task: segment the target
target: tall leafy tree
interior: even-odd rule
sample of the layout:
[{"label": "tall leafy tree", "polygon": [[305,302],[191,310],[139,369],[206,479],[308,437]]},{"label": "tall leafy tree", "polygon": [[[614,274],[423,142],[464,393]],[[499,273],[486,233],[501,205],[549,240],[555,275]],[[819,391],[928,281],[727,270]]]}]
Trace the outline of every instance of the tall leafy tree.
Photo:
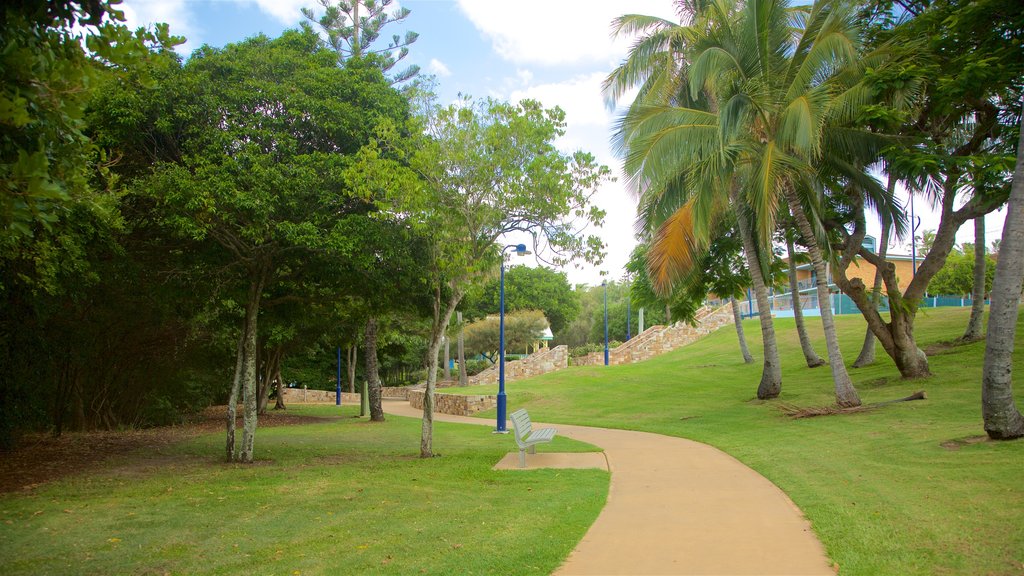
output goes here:
[{"label": "tall leafy tree", "polygon": [[603,255],[600,240],[583,232],[588,225],[600,225],[604,213],[588,203],[591,196],[610,177],[608,168],[597,164],[590,154],[579,150],[569,155],[558,150],[553,142],[565,132],[565,115],[559,108],[545,109],[536,101],[525,100],[516,105],[493,100],[463,101],[438,110],[426,119],[426,139],[413,148],[408,160],[425,183],[415,205],[403,207],[421,227],[431,247],[431,264],[433,268],[433,322],[427,356],[428,374],[420,448],[421,457],[433,456],[433,400],[439,349],[451,316],[469,288],[487,278],[498,264],[502,238],[513,233],[533,234],[533,252],[548,254],[554,263],[566,263],[577,258],[598,262]]},{"label": "tall leafy tree", "polygon": [[979,171],[1008,173],[1012,170],[1015,121],[1024,83],[1024,15],[1014,0],[986,0],[974,2],[912,0],[897,2],[882,0],[866,3],[862,15],[874,46],[884,43],[916,49],[921,55],[906,66],[874,71],[873,79],[878,90],[918,82],[923,91],[912,113],[895,117],[905,141],[886,150],[887,171],[897,174],[912,189],[938,207],[941,220],[912,280],[901,285],[892,265],[856,245],[860,241],[852,235],[845,239],[844,250],[856,251],[880,271],[890,302],[888,320],[871,308],[867,289],[861,281],[847,279],[844,266],[833,267],[834,277],[841,289],[855,301],[877,339],[905,378],[930,374],[928,359],[914,338],[914,319],[932,278],[942,268],[955,243],[955,236],[962,224],[994,210],[1004,202],[1009,188],[976,190],[969,178]]},{"label": "tall leafy tree", "polygon": [[[55,331],[62,320],[77,314],[88,315],[89,302],[93,302],[102,273],[121,274],[129,267],[107,266],[118,251],[117,238],[123,223],[118,210],[118,186],[107,170],[109,157],[90,135],[83,117],[98,87],[111,77],[123,82],[152,83],[139,73],[159,48],[172,46],[181,40],[170,37],[166,26],[131,32],[114,3],[98,0],[84,2],[13,0],[0,7],[0,244],[0,358],[5,368],[4,388],[7,400],[0,404],[0,445],[18,422],[37,422],[47,411],[62,419],[67,393],[49,399],[50,389],[63,389],[68,378],[50,372],[60,364],[80,367],[87,357],[65,348],[75,337],[99,345],[99,341],[86,335]],[[106,425],[119,425],[128,412],[109,409],[114,403],[101,402]],[[36,408],[51,399],[49,410]]]},{"label": "tall leafy tree", "polygon": [[[205,47],[195,53],[183,67],[169,69],[150,107],[127,117],[139,121],[132,131],[137,136],[122,143],[125,148],[135,145],[153,155],[154,169],[131,184],[134,194],[153,205],[153,218],[180,237],[209,246],[211,260],[198,272],[215,273],[244,309],[238,333],[235,378],[228,401],[227,457],[252,462],[256,424],[258,320],[266,292],[302,271],[311,254],[332,252],[344,258],[352,247],[340,222],[344,215],[369,212],[372,199],[357,191],[347,171],[357,150],[367,141],[380,118],[403,122],[407,106],[374,66],[357,65],[339,69],[335,53],[322,47],[314,33],[290,31],[274,40],[261,36],[220,49]],[[236,449],[234,438],[235,402],[240,391],[245,405],[245,424],[241,447]]]}]

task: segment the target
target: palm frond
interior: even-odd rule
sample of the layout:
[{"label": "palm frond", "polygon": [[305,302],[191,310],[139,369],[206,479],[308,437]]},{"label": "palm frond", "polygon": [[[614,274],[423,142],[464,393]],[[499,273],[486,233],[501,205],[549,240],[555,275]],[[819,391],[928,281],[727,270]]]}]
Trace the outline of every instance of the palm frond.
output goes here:
[{"label": "palm frond", "polygon": [[706,247],[694,236],[692,207],[692,203],[688,203],[680,208],[659,227],[652,240],[647,256],[648,275],[652,285],[658,295],[665,296],[671,293],[673,287],[678,280],[693,271]]}]

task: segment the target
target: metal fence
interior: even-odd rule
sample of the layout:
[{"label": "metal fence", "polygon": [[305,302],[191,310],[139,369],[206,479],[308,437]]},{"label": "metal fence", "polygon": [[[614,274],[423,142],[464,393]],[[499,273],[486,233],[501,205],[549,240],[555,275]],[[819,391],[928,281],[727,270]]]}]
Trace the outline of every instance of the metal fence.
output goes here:
[{"label": "metal fence", "polygon": [[[919,308],[948,307],[969,307],[973,304],[971,298],[956,296],[941,295],[925,297],[920,304]],[[793,317],[792,298],[789,293],[770,295],[769,304],[771,313],[776,317]],[[834,314],[861,314],[860,310],[851,298],[844,294],[831,294],[830,299],[830,307]],[[800,293],[801,310],[805,316],[820,316],[819,302],[816,292],[809,291]],[[750,298],[740,302],[741,313],[745,318],[757,315],[759,311],[756,301],[751,294]],[[887,312],[890,307],[887,296],[882,296],[879,306],[880,311]]]}]

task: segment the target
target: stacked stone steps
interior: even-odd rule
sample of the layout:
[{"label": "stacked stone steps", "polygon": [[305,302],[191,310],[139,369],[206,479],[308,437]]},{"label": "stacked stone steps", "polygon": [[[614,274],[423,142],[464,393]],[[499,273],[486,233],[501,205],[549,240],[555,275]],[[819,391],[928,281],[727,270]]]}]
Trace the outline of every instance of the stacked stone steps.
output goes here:
[{"label": "stacked stone steps", "polygon": [[[614,365],[634,363],[646,360],[689,344],[733,321],[731,309],[728,304],[719,308],[704,307],[695,314],[696,325],[692,326],[684,323],[679,323],[669,326],[653,326],[636,337],[614,349],[609,351],[609,364]],[[604,365],[604,351],[589,354],[574,360],[575,365]]]}]

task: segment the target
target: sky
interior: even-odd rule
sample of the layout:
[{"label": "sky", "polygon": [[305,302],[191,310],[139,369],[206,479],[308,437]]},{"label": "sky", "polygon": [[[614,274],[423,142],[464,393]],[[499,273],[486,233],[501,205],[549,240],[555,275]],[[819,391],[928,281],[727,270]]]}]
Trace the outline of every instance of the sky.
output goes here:
[{"label": "sky", "polygon": [[[527,98],[538,100],[547,107],[559,106],[566,112],[567,132],[556,144],[567,153],[583,149],[611,168],[619,180],[602,186],[591,200],[607,213],[603,227],[594,231],[606,242],[607,258],[597,267],[584,263],[564,268],[571,283],[597,285],[605,278],[619,280],[635,243],[634,228],[636,202],[622,183],[621,162],[612,153],[610,143],[611,127],[619,111],[607,109],[601,93],[601,82],[622,60],[629,46],[629,39],[611,39],[611,20],[627,11],[676,19],[672,0],[514,0],[401,0],[401,6],[412,10],[407,20],[385,27],[383,36],[414,31],[420,34],[403,63],[419,65],[424,73],[436,75],[441,101],[454,101],[460,93],[476,97],[493,97],[514,102]],[[220,46],[262,33],[273,37],[303,21],[300,9],[305,6],[323,12],[317,0],[124,0],[121,7],[131,28],[166,21],[172,33],[188,39],[177,51],[185,56],[204,44]],[[937,228],[938,218],[923,199],[915,200],[916,214],[922,218],[919,231]],[[1000,212],[986,216],[986,243],[999,238],[1005,214]],[[957,235],[958,242],[973,242],[973,223],[964,224]],[[890,253],[910,254],[909,244],[891,244]],[[878,223],[870,223],[868,233],[878,237]],[[509,238],[509,243],[528,242],[528,238]]]}]

